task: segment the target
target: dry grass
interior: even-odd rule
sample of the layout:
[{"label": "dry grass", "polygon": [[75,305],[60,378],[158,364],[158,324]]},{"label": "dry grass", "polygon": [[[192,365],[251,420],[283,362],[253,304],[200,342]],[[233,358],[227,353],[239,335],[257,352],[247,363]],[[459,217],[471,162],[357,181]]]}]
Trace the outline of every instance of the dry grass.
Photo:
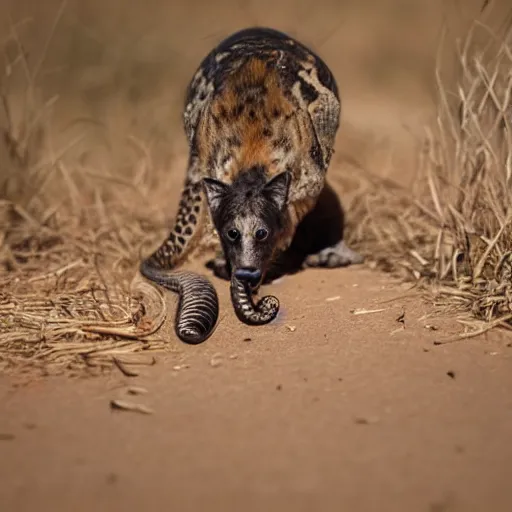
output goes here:
[{"label": "dry grass", "polygon": [[[367,182],[355,196],[350,207],[352,218],[365,218],[352,231],[353,242],[362,245],[373,260],[374,266],[419,282],[434,294],[435,302],[444,309],[463,313],[461,320],[468,328],[460,338],[473,336],[497,327],[512,329],[512,34],[512,11],[508,17],[504,33],[496,34],[480,22],[475,22],[466,39],[457,49],[459,77],[452,91],[443,83],[440,63],[437,73],[439,95],[437,125],[428,131],[426,141],[419,157],[417,178],[413,190],[406,190],[397,184],[367,176]],[[476,37],[485,44],[475,44]]]},{"label": "dry grass", "polygon": [[[159,339],[149,341],[147,337],[157,331],[165,319],[165,306],[162,293],[142,281],[131,282],[147,231],[155,230],[155,222],[149,223],[152,211],[140,216],[129,207],[142,198],[147,200],[150,158],[144,147],[136,141],[139,158],[132,162],[133,170],[131,178],[122,178],[107,171],[96,172],[100,181],[111,180],[123,189],[122,201],[105,200],[103,190],[94,179],[95,172],[76,161],[69,165],[65,156],[83,137],[73,139],[58,151],[53,150],[48,118],[56,98],[41,102],[36,85],[40,61],[30,68],[16,25],[6,43],[4,75],[0,79],[0,97],[3,114],[0,164],[3,172],[0,176],[0,260],[3,271],[0,275],[0,366],[1,371],[28,366],[52,373],[82,367],[101,370],[114,364],[124,369],[123,356],[153,349],[162,349],[166,345]],[[20,99],[11,83],[22,74],[24,96]]]},{"label": "dry grass", "polygon": [[100,368],[111,365],[114,357],[164,347],[160,340],[145,341],[164,323],[165,307],[162,293],[141,281],[132,286],[125,274],[134,275],[123,249],[127,241],[121,242],[115,230],[86,230],[75,225],[63,226],[54,230],[48,230],[42,225],[30,226],[22,217],[12,224],[5,237],[3,251],[7,256],[3,262],[11,268],[0,281],[0,361],[3,370],[21,365],[40,366],[47,371],[73,368],[77,363]]}]

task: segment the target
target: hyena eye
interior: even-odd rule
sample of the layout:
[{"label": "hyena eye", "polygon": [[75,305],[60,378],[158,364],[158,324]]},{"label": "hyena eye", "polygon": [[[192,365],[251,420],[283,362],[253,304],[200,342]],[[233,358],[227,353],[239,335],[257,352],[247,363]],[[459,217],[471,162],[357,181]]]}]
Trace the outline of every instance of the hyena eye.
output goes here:
[{"label": "hyena eye", "polygon": [[234,242],[235,241],[239,238],[240,234],[240,232],[236,229],[231,229],[227,231],[227,236],[230,240]]},{"label": "hyena eye", "polygon": [[260,228],[255,232],[255,236],[256,240],[261,241],[265,240],[267,238],[268,234],[268,230],[264,228]]}]

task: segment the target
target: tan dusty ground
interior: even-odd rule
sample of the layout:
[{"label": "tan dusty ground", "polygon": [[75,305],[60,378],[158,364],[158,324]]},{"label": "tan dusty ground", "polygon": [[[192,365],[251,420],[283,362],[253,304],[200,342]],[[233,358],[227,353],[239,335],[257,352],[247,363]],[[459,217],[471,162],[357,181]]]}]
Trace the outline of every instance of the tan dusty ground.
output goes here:
[{"label": "tan dusty ground", "polygon": [[[237,322],[228,301],[226,283],[213,279],[221,297],[221,322],[215,334],[200,347],[179,344],[171,328],[176,302],[169,296],[169,319],[160,335],[169,341],[169,352],[157,356],[157,365],[139,368],[140,376],[129,378],[116,371],[103,377],[77,379],[0,376],[0,511],[142,510],[287,511],[512,511],[512,444],[512,350],[509,337],[497,335],[439,346],[433,344],[461,330],[450,318],[428,317],[430,306],[396,282],[365,267],[334,270],[309,270],[265,288],[278,296],[283,308],[276,324],[252,329]],[[235,28],[259,22],[287,30],[318,46],[335,71],[344,92],[344,123],[338,140],[337,163],[331,174],[354,172],[353,159],[373,172],[407,182],[415,172],[415,139],[432,113],[432,61],[444,2],[415,1],[412,15],[398,0],[365,2],[219,2],[216,9],[199,1],[131,3],[110,0],[68,3],[61,32],[57,31],[47,67],[49,77],[63,60],[70,68],[57,80],[48,79],[47,90],[62,94],[53,123],[60,126],[83,111],[108,123],[111,143],[108,166],[117,163],[116,138],[129,131],[146,140],[151,133],[155,155],[168,145],[183,163],[184,143],[174,102],[204,52],[220,37]],[[33,46],[36,51],[59,2],[35,3],[27,0],[12,2],[11,13],[15,21],[32,14],[42,20],[34,29]],[[171,196],[161,203],[161,216],[172,217],[182,169],[177,167],[165,184]],[[152,408],[152,415],[110,410],[111,399],[129,400]],[[448,2],[453,20],[471,16],[480,1],[458,9]],[[148,394],[131,396],[126,393],[130,386],[144,387]],[[359,308],[384,310],[361,316],[350,312]],[[92,153],[104,158],[103,146],[90,144]],[[405,311],[405,324],[396,321]]]},{"label": "tan dusty ground", "polygon": [[[512,449],[509,439],[512,426],[511,366],[512,352],[504,340],[491,341],[483,339],[436,347],[432,342],[453,332],[452,324],[446,320],[422,319],[428,309],[417,300],[388,301],[404,291],[399,285],[368,270],[350,269],[335,271],[313,271],[289,278],[272,287],[283,303],[283,317],[276,325],[251,329],[240,326],[227,309],[226,294],[222,293],[224,317],[214,336],[199,348],[179,345],[170,331],[166,331],[175,352],[158,358],[157,366],[142,369],[139,377],[127,378],[116,372],[108,377],[70,381],[63,378],[37,381],[17,388],[11,380],[1,379],[0,453],[0,502],[4,511],[139,510],[234,510],[473,511],[509,511],[512,504]],[[149,416],[109,409],[111,399],[123,399],[148,406],[155,412]],[[352,308],[386,309],[380,313],[358,316],[350,314]],[[129,386],[143,386],[149,393],[133,397],[126,393]],[[405,306],[405,329],[396,321]],[[425,329],[428,324],[438,327],[438,332]]]}]

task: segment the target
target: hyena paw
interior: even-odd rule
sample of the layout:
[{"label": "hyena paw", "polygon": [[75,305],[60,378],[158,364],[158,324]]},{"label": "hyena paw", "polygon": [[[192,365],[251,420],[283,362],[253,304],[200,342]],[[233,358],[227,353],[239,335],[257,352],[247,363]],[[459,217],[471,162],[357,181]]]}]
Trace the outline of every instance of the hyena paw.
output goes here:
[{"label": "hyena paw", "polygon": [[312,254],[307,257],[303,265],[305,267],[320,267],[331,268],[342,267],[354,264],[360,264],[364,262],[364,257],[357,252],[349,248],[344,241],[341,241],[333,246],[324,249],[315,254]]}]

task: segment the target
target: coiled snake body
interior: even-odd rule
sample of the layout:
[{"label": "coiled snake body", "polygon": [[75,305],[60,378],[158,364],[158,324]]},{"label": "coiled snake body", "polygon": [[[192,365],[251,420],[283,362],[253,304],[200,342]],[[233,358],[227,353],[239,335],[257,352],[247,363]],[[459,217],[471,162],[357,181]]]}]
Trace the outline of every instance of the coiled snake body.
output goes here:
[{"label": "coiled snake body", "polygon": [[192,272],[182,271],[172,271],[168,273],[152,264],[149,259],[143,261],[140,267],[141,275],[166,288],[179,294],[179,298],[175,322],[175,331],[178,337],[183,341],[190,344],[197,344],[206,340],[212,333],[218,319],[219,311],[219,301],[215,288],[206,278]]}]

